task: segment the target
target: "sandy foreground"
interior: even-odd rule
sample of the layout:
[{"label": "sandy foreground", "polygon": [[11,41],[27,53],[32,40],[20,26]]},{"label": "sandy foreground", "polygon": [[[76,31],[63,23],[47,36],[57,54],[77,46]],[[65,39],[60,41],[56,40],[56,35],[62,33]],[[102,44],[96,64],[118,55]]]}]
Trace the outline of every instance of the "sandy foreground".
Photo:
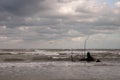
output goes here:
[{"label": "sandy foreground", "polygon": [[98,63],[94,62],[90,63],[82,62],[66,62],[62,61],[60,62],[22,62],[0,63],[0,80],[120,80],[120,63],[116,63],[102,62]]}]

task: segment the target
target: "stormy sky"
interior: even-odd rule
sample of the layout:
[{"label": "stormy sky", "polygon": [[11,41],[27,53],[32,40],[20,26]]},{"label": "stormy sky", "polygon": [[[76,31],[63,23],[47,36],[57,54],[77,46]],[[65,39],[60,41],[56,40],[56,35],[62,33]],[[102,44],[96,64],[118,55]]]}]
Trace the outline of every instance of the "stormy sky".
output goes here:
[{"label": "stormy sky", "polygon": [[109,49],[120,48],[120,0],[0,0],[0,48],[43,48],[41,49],[48,48],[77,48],[83,48],[84,43],[85,39],[89,36],[89,38],[87,41],[87,48],[105,48]]}]

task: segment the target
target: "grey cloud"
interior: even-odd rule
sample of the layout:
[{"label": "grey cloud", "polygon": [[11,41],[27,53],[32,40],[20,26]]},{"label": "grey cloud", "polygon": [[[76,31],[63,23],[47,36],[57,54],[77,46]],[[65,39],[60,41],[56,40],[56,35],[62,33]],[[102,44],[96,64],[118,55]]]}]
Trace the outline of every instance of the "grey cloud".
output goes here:
[{"label": "grey cloud", "polygon": [[[17,40],[19,39],[24,41],[24,43],[28,43],[37,41],[42,40],[47,41],[56,40],[67,40],[67,38],[72,39],[70,38],[77,37],[82,37],[88,35],[103,34],[111,34],[120,29],[120,25],[119,20],[120,22],[120,17],[118,14],[110,13],[109,14],[109,10],[105,12],[95,13],[82,7],[77,8],[75,11],[79,13],[77,15],[63,14],[60,13],[56,11],[58,3],[59,4],[65,4],[72,0],[30,0],[1,0],[0,3],[0,26],[7,26],[7,28],[3,30],[2,28],[0,31],[0,35],[3,35],[9,37],[8,41],[11,40]],[[28,27],[28,29],[24,29],[24,27]],[[21,27],[23,27],[23,29],[18,29]],[[113,8],[111,11],[112,12]],[[93,22],[92,20],[93,18]]]},{"label": "grey cloud", "polygon": [[[27,15],[32,13],[38,11],[39,7],[38,6],[39,4],[37,3],[41,2],[41,3],[45,0],[1,0],[0,3],[0,7],[2,8],[6,11],[13,14],[18,15]],[[41,7],[42,10],[44,10],[44,7]]]}]

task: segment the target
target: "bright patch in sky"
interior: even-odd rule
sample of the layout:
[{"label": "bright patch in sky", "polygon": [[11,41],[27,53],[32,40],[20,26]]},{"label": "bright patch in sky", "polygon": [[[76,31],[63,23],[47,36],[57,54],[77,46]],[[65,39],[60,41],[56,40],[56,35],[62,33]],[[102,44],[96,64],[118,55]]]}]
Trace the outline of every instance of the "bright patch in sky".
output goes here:
[{"label": "bright patch in sky", "polygon": [[114,3],[118,2],[119,1],[120,1],[120,0],[102,0],[98,0],[101,1],[103,4],[104,2],[108,4],[109,6],[114,7]]}]

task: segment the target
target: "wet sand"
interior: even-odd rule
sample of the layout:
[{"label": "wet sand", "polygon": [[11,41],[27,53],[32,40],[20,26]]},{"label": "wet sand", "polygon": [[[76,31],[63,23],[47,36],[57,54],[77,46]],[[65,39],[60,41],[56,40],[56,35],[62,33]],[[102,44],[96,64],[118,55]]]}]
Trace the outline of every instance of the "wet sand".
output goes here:
[{"label": "wet sand", "polygon": [[120,63],[101,62],[99,63],[94,62],[90,63],[82,62],[69,62],[61,61],[59,62],[9,62],[11,63],[6,62],[0,63],[0,80],[119,80],[120,78]]}]

